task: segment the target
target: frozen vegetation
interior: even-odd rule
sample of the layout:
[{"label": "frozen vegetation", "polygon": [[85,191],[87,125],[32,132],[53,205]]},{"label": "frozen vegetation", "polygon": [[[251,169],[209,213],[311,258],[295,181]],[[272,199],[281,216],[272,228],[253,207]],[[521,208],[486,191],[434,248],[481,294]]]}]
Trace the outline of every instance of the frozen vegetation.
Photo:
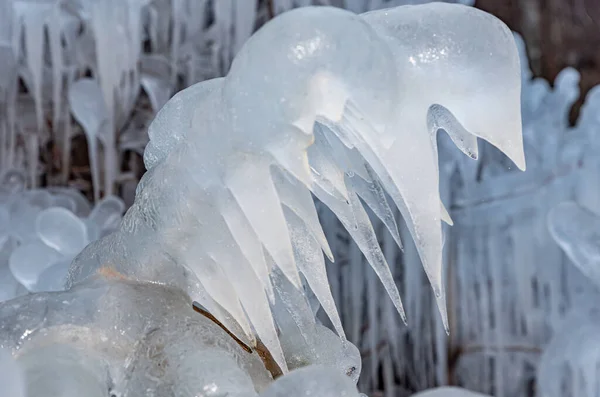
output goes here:
[{"label": "frozen vegetation", "polygon": [[[587,182],[598,172],[594,158],[597,91],[591,91],[577,126],[568,128],[566,113],[577,96],[577,71],[565,69],[551,88],[546,81],[532,78],[525,61],[520,65],[510,30],[493,17],[473,9],[442,4],[374,11],[359,15],[333,8],[309,8],[283,14],[249,35],[269,18],[264,1],[60,1],[0,0],[0,111],[0,170],[3,174],[0,207],[0,300],[17,298],[0,305],[0,383],[15,396],[90,396],[357,395],[356,382],[361,390],[383,389],[393,396],[398,381],[414,390],[451,383],[496,395],[529,395],[525,384],[538,365],[537,390],[543,396],[598,396],[596,343],[599,326],[594,285],[578,271],[597,280],[593,214],[566,199],[600,211],[600,190]],[[80,133],[87,137],[95,206],[71,189],[36,189],[42,179],[51,185],[68,181],[71,138]],[[120,223],[125,204],[112,195],[135,184],[135,168],[124,171],[119,166],[131,151],[143,154],[147,172],[137,188],[135,202]],[[50,140],[60,145],[60,174],[53,175],[48,164],[39,164],[39,149]],[[332,2],[358,13],[411,2],[359,1]],[[422,396],[469,396],[463,389],[445,388],[424,392]],[[275,15],[311,1],[273,1]],[[487,144],[477,144],[478,136],[501,149],[509,159]],[[526,174],[512,172],[525,166],[523,145],[529,166]],[[525,47],[516,37],[522,60]]]}]

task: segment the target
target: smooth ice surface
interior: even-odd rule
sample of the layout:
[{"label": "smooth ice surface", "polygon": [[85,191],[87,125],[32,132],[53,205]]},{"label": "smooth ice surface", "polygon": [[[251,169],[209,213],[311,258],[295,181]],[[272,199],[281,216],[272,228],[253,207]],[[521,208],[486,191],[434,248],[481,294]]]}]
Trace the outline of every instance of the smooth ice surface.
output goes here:
[{"label": "smooth ice surface", "polygon": [[486,395],[479,393],[474,392],[469,390],[457,387],[440,387],[434,389],[428,390],[418,393],[414,394],[413,397],[485,397]]},{"label": "smooth ice surface", "polygon": [[66,291],[34,294],[15,299],[0,306],[0,347],[14,352],[16,360],[24,371],[27,384],[37,392],[45,387],[56,395],[74,396],[106,396],[108,392],[127,397],[146,395],[167,396],[200,394],[203,390],[261,392],[272,380],[257,352],[248,352],[213,321],[194,311],[188,297],[182,291],[153,284],[145,284],[121,281],[106,270],[107,278],[101,276]]},{"label": "smooth ice surface", "polygon": [[[262,26],[241,48],[226,77],[197,84],[175,96],[161,110],[149,130],[150,140],[143,158],[148,169],[139,186],[134,204],[115,233],[88,247],[76,258],[70,273],[71,286],[108,264],[129,277],[183,287],[192,298],[206,307],[224,307],[245,330],[247,339],[260,338],[283,370],[286,366],[270,311],[273,284],[269,276],[276,266],[297,289],[301,284],[300,272],[308,273],[307,279],[334,323],[340,324],[325,286],[320,253],[316,255],[314,241],[329,255],[330,251],[316,220],[313,204],[301,196],[309,191],[337,215],[379,277],[398,311],[404,315],[399,293],[363,203],[367,204],[401,243],[385,197],[387,193],[405,218],[447,326],[442,276],[442,244],[441,219],[451,222],[440,201],[435,133],[442,128],[469,156],[476,156],[475,136],[485,139],[502,149],[521,168],[525,168],[520,121],[520,65],[513,36],[501,21],[476,9],[442,3],[377,11],[362,15],[327,7],[307,7],[288,12]],[[224,324],[231,321],[222,310],[214,313]],[[301,219],[293,226],[285,207]],[[290,238],[292,229],[309,239]],[[247,322],[253,325],[256,335],[248,334]],[[218,296],[218,290],[233,291],[225,297]]]},{"label": "smooth ice surface", "polygon": [[30,350],[26,349],[18,354],[17,362],[23,374],[26,384],[27,396],[44,396],[79,397],[84,395],[88,397],[106,397],[108,381],[107,376],[107,371],[103,363],[98,357],[83,349],[77,349],[65,344],[57,343],[47,346],[40,347]]},{"label": "smooth ice surface", "polygon": [[22,368],[21,369],[12,356],[11,352],[7,349],[0,348],[0,384],[2,388],[2,395],[8,397],[25,397],[25,387]]},{"label": "smooth ice surface", "polygon": [[66,209],[58,207],[46,209],[38,214],[36,220],[36,231],[39,237],[45,244],[66,256],[77,255],[88,243],[87,229],[84,222],[71,212]]},{"label": "smooth ice surface", "polygon": [[269,386],[265,392],[261,394],[261,397],[298,397],[302,396],[311,397],[334,397],[338,396],[353,397],[358,397],[359,393],[354,384],[348,377],[342,375],[327,367],[315,365],[292,371],[287,375],[278,379]]},{"label": "smooth ice surface", "polygon": [[32,241],[32,242],[21,245],[12,252],[9,261],[9,265],[13,275],[24,286],[29,289],[33,288],[37,282],[41,273],[54,263],[61,259],[61,254],[56,250],[39,241]]}]

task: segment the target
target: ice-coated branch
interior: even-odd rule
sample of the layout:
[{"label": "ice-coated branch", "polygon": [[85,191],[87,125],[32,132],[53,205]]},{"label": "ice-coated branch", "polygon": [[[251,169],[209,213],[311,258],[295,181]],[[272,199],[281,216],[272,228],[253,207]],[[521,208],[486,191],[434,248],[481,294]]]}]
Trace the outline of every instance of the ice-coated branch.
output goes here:
[{"label": "ice-coated branch", "polygon": [[380,248],[364,203],[384,222],[400,242],[389,204],[397,206],[407,222],[447,327],[441,263],[442,240],[441,220],[450,221],[439,196],[436,132],[443,128],[464,152],[475,157],[477,136],[499,147],[523,170],[525,166],[520,125],[520,65],[513,35],[501,21],[483,12],[461,5],[438,4],[400,7],[358,15],[340,9],[307,7],[285,13],[263,26],[241,49],[226,77],[197,84],[175,95],[158,114],[149,131],[150,140],[144,156],[148,171],[139,185],[135,201],[117,232],[87,247],[73,262],[69,280],[70,286],[108,266],[133,279],[183,287],[193,299],[202,304],[241,339],[253,345],[258,336],[285,372],[286,366],[271,311],[278,283],[273,280],[274,269],[279,269],[295,288],[302,288],[301,274],[322,304],[342,337],[343,332],[327,281],[323,253],[330,254],[310,193],[330,208],[347,229],[383,283],[397,310],[403,315],[402,303],[389,267]]}]

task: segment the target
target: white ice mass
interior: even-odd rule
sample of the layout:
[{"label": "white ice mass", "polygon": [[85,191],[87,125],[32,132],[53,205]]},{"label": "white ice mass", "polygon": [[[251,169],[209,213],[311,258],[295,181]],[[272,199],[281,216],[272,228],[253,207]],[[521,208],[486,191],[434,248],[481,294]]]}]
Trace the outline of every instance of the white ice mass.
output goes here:
[{"label": "white ice mass", "polygon": [[[466,6],[438,3],[379,10],[359,15],[332,7],[307,7],[284,13],[263,26],[242,46],[226,76],[196,84],[175,95],[159,111],[149,129],[150,140],[143,155],[147,171],[138,186],[135,201],[116,230],[87,246],[72,262],[65,291],[27,295],[0,307],[0,348],[11,349],[26,379],[35,379],[34,388],[51,383],[53,371],[79,370],[82,376],[68,384],[54,384],[78,392],[108,383],[118,396],[137,396],[150,389],[157,396],[192,396],[201,387],[207,395],[264,393],[282,395],[301,386],[314,390],[302,377],[315,378],[318,367],[294,371],[269,385],[272,376],[309,365],[323,365],[342,377],[331,376],[319,386],[325,395],[352,389],[360,371],[360,354],[346,339],[325,272],[325,256],[334,259],[315,207],[315,198],[329,208],[348,231],[381,281],[398,312],[404,317],[400,294],[371,224],[371,214],[382,220],[398,246],[402,245],[392,208],[398,207],[410,231],[447,328],[446,308],[442,268],[442,221],[452,223],[439,194],[437,133],[443,129],[462,152],[476,159],[478,137],[500,148],[521,169],[525,169],[520,114],[521,67],[512,32],[495,17]],[[89,241],[88,228],[70,211],[50,208],[36,216],[34,231],[48,250],[69,256]],[[71,110],[88,137],[94,184],[98,186],[96,138],[107,148],[112,145],[102,133],[119,118],[100,106],[83,106],[81,94],[112,88],[81,79],[69,91]],[[27,249],[11,254],[11,268],[28,286],[36,284],[40,270],[16,265],[27,261]],[[315,320],[313,295],[330,318],[338,337]],[[191,302],[215,317],[234,337],[193,311]],[[116,212],[110,201],[97,211],[109,211],[97,218],[98,223]],[[51,225],[62,223],[72,236],[51,234]],[[219,381],[212,386],[207,376],[213,372]],[[57,262],[60,258],[47,254],[43,260]],[[118,67],[131,68],[127,56]],[[97,119],[89,114],[110,113]],[[155,95],[153,103],[165,102]]]},{"label": "white ice mass", "polygon": [[273,287],[270,276],[275,265],[298,288],[301,273],[335,323],[339,324],[328,287],[321,251],[330,252],[317,218],[310,192],[333,211],[348,230],[384,284],[399,312],[403,312],[399,295],[361,200],[384,219],[389,210],[386,193],[407,221],[442,311],[445,316],[441,266],[441,222],[444,213],[438,190],[436,133],[443,128],[466,154],[477,156],[476,136],[484,138],[505,151],[520,168],[524,168],[520,120],[520,65],[512,34],[499,20],[479,10],[457,5],[437,4],[401,7],[358,15],[335,8],[301,8],[284,14],[264,26],[242,47],[226,77],[196,84],[176,95],[159,113],[149,130],[150,142],[144,155],[148,171],[138,186],[136,200],[117,232],[89,246],[75,259],[70,274],[70,286],[81,281],[108,265],[129,278],[181,287],[228,326],[233,317],[250,343],[259,337],[282,367],[286,368],[269,308]]}]

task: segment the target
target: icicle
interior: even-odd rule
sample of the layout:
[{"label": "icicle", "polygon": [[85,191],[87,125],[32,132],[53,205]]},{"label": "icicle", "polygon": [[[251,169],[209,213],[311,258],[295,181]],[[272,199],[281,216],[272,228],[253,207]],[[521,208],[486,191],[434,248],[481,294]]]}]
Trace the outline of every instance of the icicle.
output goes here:
[{"label": "icicle", "polygon": [[256,275],[260,280],[267,293],[272,303],[275,296],[269,275],[270,271],[264,257],[262,245],[260,240],[254,231],[246,216],[233,197],[227,197],[223,202],[221,211],[231,233],[246,258],[252,266]]},{"label": "icicle", "polygon": [[47,10],[39,5],[35,5],[35,9],[31,8],[26,5],[22,5],[24,9],[20,10],[23,23],[23,28],[25,36],[26,55],[28,68],[31,73],[32,81],[33,97],[35,102],[38,133],[44,130],[45,125],[42,100],[42,87],[44,44],[44,34],[45,22],[44,18]]},{"label": "icicle", "polygon": [[98,138],[102,128],[105,128],[108,121],[109,113],[106,108],[102,93],[97,83],[91,79],[83,78],[72,84],[69,90],[69,104],[74,116],[81,125],[87,138],[94,195],[94,200],[99,202],[100,194],[100,165],[98,161]]},{"label": "icicle", "polygon": [[[245,335],[250,341],[251,345],[255,345],[254,336],[233,286],[218,264],[212,259],[207,257],[196,249],[191,248],[188,253],[184,253],[185,260],[198,277],[204,288],[210,297],[227,311],[241,327]],[[218,319],[225,324],[228,324],[220,318]]]},{"label": "icicle", "polygon": [[[402,250],[402,245],[398,229],[394,215],[388,203],[383,189],[377,180],[365,181],[359,177],[356,176],[348,178],[353,189],[358,195],[384,224],[394,239],[398,247]],[[376,178],[374,174],[372,178]]]},{"label": "icicle", "polygon": [[[315,327],[316,323],[309,305],[301,291],[297,290],[281,272],[280,269],[275,269],[271,274],[277,295],[276,303],[276,314],[278,304],[283,306],[283,308],[292,319],[294,323],[298,328],[302,337],[309,348],[314,347],[311,342],[315,334]],[[277,321],[281,321],[280,327],[287,328],[283,322],[284,320],[279,316]]]},{"label": "icicle", "polygon": [[344,341],[346,338],[345,333],[330,290],[324,261],[319,244],[311,234],[303,218],[296,213],[289,209],[284,208],[284,212],[290,232],[291,240],[293,243],[296,262],[300,270],[306,279],[310,287],[318,299],[338,334]]},{"label": "icicle", "polygon": [[325,204],[333,211],[353,238],[381,280],[403,320],[405,321],[405,315],[399,293],[379,245],[368,216],[357,196],[353,192],[350,196],[351,213],[356,217],[356,224],[353,224],[347,215],[346,211],[340,212],[338,205],[333,202],[331,196],[319,190],[312,192]]},{"label": "icicle", "polygon": [[61,28],[62,20],[60,8],[56,5],[52,11],[52,15],[48,23],[48,27],[49,47],[52,65],[53,85],[53,129],[56,131],[59,125],[59,121],[62,111],[62,91],[64,82],[63,81],[63,53],[61,39]]},{"label": "icicle", "polygon": [[357,345],[361,338],[360,330],[363,324],[363,314],[365,311],[363,307],[364,300],[364,295],[366,283],[364,282],[366,266],[363,262],[362,254],[357,245],[353,241],[349,245],[348,260],[351,272],[349,276],[351,280],[351,288],[352,292],[349,304],[352,313],[350,327],[350,340]]},{"label": "icicle", "polygon": [[[366,298],[367,302],[368,324],[368,343],[370,354],[370,367],[372,379],[377,379],[378,376],[379,358],[378,338],[379,334],[379,324],[378,307],[377,303],[379,299],[377,286],[377,282],[373,273],[368,271],[366,275],[367,279]],[[401,314],[404,320],[405,316],[403,310]]]},{"label": "icicle", "polygon": [[171,2],[172,6],[172,11],[173,17],[171,43],[171,85],[175,86],[177,81],[178,64],[180,57],[179,51],[180,51],[182,28],[182,21],[184,21],[184,10],[183,6],[186,0],[174,0]]},{"label": "icicle", "polygon": [[232,3],[235,22],[233,24],[234,28],[233,51],[234,54],[238,52],[247,39],[250,37],[254,30],[258,4],[258,0],[234,0],[233,5]]},{"label": "icicle", "polygon": [[275,360],[284,373],[288,371],[277,336],[270,309],[269,302],[261,282],[255,274],[251,264],[247,262],[243,254],[235,244],[231,244],[234,240],[233,236],[229,233],[224,220],[218,220],[218,213],[211,216],[203,216],[203,222],[209,222],[215,229],[210,233],[207,229],[202,235],[202,247],[215,262],[219,264],[232,283],[243,307],[253,325],[257,335],[272,354]]},{"label": "icicle", "polygon": [[[293,252],[286,224],[275,187],[271,179],[269,169],[261,164],[248,163],[245,167],[236,173],[229,176],[226,183],[254,230],[277,265],[298,289],[301,285],[294,259]],[[270,214],[268,218],[262,214]]]},{"label": "icicle", "polygon": [[[217,25],[217,31],[219,35],[217,41],[220,45],[220,56],[221,68],[225,65],[229,65],[233,54],[232,49],[232,39],[231,35],[233,28],[233,21],[234,15],[233,15],[235,0],[223,0],[215,3],[214,6],[215,24]],[[223,71],[227,71],[225,67]]]}]

